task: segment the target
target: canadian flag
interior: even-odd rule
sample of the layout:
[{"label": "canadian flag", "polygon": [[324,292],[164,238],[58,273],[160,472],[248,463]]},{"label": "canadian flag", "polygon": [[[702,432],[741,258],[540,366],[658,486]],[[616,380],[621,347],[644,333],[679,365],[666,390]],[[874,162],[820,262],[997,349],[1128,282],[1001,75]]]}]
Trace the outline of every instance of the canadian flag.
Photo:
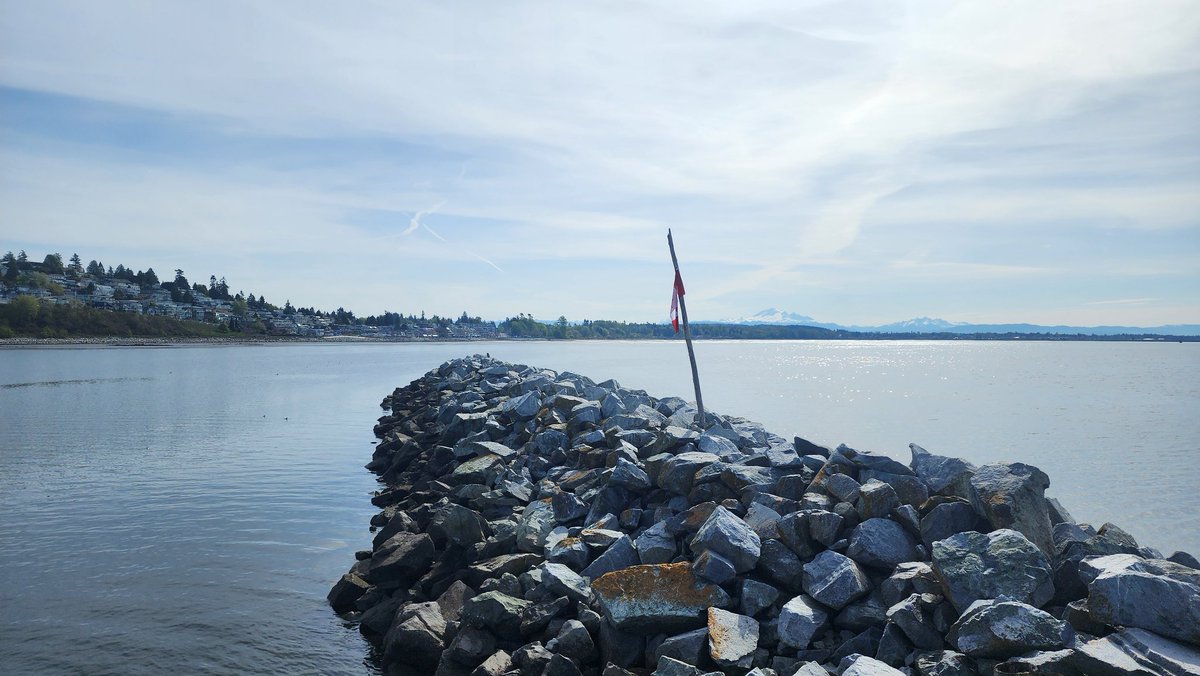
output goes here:
[{"label": "canadian flag", "polygon": [[680,296],[685,295],[685,291],[679,270],[676,269],[674,279],[670,313],[671,322],[675,332],[679,333],[679,314],[678,309]]}]

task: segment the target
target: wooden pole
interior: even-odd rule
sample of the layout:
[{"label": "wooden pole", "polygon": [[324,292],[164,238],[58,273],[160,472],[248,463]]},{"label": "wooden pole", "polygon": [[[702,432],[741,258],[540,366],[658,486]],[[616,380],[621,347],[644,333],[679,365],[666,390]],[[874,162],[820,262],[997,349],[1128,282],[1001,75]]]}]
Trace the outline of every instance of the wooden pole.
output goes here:
[{"label": "wooden pole", "polygon": [[[699,426],[705,428],[706,422],[696,360],[689,328],[684,294],[680,294],[678,300],[684,335],[689,357],[698,413]],[[679,267],[674,247],[671,231],[668,228],[668,242],[673,265],[675,272],[679,274]]]}]

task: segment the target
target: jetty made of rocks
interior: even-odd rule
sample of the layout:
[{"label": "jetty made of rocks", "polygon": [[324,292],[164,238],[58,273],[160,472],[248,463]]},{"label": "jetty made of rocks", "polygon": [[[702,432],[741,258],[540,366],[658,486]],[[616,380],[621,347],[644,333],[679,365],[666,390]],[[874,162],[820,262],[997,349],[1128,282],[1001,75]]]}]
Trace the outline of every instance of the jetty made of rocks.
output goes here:
[{"label": "jetty made of rocks", "polygon": [[1184,552],[1164,556],[1110,523],[1097,528],[1076,522],[1056,500],[1046,498],[1047,474],[1022,462],[974,465],[911,445],[911,463],[842,446],[831,450],[798,438],[788,441],[744,419],[709,414],[700,425],[693,404],[579,376],[474,356],[448,362],[385,398],[371,469],[385,486],[371,501],[382,510],[372,518],[373,544],[329,592],[329,603],[372,641],[385,674],[455,676],[816,676],[1048,674],[1081,675],[1200,674],[1200,563]]}]

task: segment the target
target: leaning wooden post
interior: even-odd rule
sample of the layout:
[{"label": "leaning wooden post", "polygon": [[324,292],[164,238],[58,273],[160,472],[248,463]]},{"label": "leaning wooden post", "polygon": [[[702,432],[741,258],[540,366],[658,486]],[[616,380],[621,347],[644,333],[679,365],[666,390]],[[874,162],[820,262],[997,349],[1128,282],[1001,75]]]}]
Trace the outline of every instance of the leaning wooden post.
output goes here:
[{"label": "leaning wooden post", "polygon": [[673,301],[677,301],[682,320],[683,332],[687,347],[695,393],[700,428],[705,428],[706,421],[696,361],[689,328],[683,289],[678,263],[673,243],[672,233],[668,228],[668,242],[675,275],[673,291]]}]

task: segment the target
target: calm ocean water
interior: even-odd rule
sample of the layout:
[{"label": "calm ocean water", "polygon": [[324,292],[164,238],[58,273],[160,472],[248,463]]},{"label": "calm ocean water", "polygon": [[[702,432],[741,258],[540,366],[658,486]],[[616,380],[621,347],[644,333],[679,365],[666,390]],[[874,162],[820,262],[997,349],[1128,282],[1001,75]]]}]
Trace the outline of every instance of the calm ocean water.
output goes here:
[{"label": "calm ocean water", "polygon": [[[377,486],[365,469],[380,398],[447,359],[473,353],[609,379],[662,396],[693,397],[685,350],[679,342],[513,343],[464,344],[308,344],[150,348],[2,349],[0,361],[0,673],[370,673],[366,644],[327,608],[323,597],[359,549],[369,547],[370,492]],[[908,458],[908,442],[979,463],[1014,459],[1039,466],[1051,476],[1051,490],[1080,521],[1117,523],[1149,546],[1200,551],[1200,344],[965,342],[707,342],[696,345],[705,400],[713,411],[756,419],[777,433]]]}]

